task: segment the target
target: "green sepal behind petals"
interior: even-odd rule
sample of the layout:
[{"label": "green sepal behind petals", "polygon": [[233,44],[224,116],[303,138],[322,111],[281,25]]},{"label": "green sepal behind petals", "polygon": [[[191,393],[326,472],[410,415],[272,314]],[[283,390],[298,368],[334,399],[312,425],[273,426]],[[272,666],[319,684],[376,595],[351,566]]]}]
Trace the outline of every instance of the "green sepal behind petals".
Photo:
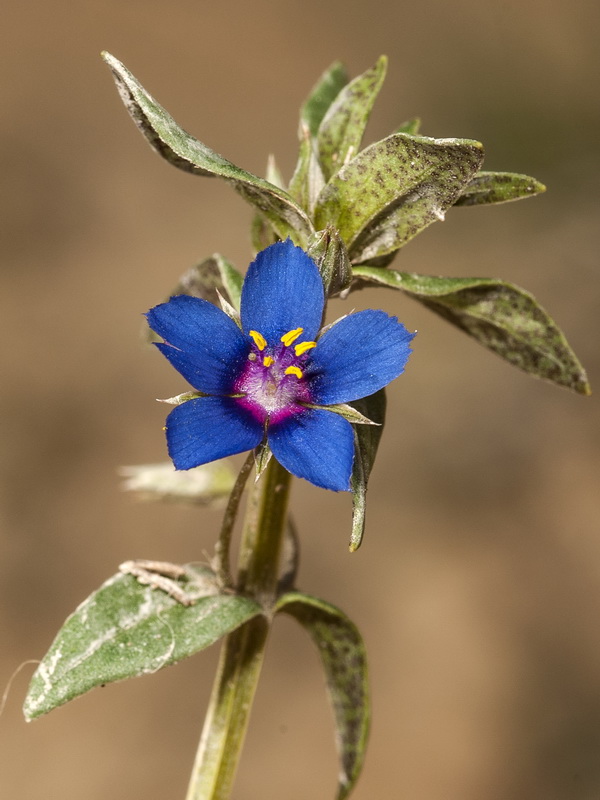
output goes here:
[{"label": "green sepal behind petals", "polygon": [[103,57],[111,69],[121,97],[132,118],[151,146],[170,163],[183,170],[197,175],[220,177],[230,182],[241,195],[265,215],[281,238],[291,237],[300,244],[312,231],[312,226],[306,214],[287,193],[273,184],[234,165],[183,130],[168,113],[146,91],[132,74],[116,59],[108,53],[103,53]]},{"label": "green sepal behind petals", "polygon": [[116,574],[85,600],[66,621],[33,676],[24,707],[25,718],[29,720],[40,716],[96,687],[110,682],[152,673],[206,648],[250,619],[262,613],[261,607],[250,599],[220,592],[213,571],[204,567],[189,566],[186,570],[189,580],[178,584],[194,603],[186,606],[163,591],[141,583],[130,574]]},{"label": "green sepal behind petals", "polygon": [[546,191],[546,186],[530,176],[505,172],[491,172],[481,171],[474,176],[462,190],[454,205],[459,206],[466,206],[504,203],[533,196]]},{"label": "green sepal behind petals", "polygon": [[364,644],[356,626],[336,607],[317,598],[298,592],[291,592],[279,597],[275,610],[293,616],[306,630],[318,648],[326,675],[327,685],[334,712],[336,727],[336,737],[341,765],[339,777],[337,800],[344,800],[351,792],[359,776],[363,763],[370,722],[370,709],[366,654]]},{"label": "green sepal behind petals", "polygon": [[455,203],[462,189],[476,173],[483,159],[483,148],[479,142],[461,139],[433,139],[396,133],[366,148],[335,175],[322,191],[315,208],[315,223],[318,230],[330,223],[337,227],[348,249],[351,263],[360,263],[395,252],[435,220],[443,220],[446,210]]},{"label": "green sepal behind petals", "polygon": [[323,405],[308,403],[300,403],[300,405],[310,408],[325,410],[337,414],[350,422],[354,424],[367,425],[379,425],[380,423],[373,421],[348,404],[339,404]]},{"label": "green sepal behind petals", "polygon": [[512,284],[497,279],[481,278],[449,278],[419,275],[372,267],[355,267],[354,274],[359,280],[400,290],[422,303],[465,332],[512,364],[530,374],[550,381],[584,395],[589,395],[591,391],[585,371],[558,326],[530,293]]},{"label": "green sepal behind petals", "polygon": [[336,173],[344,164],[358,153],[363,135],[373,106],[385,78],[387,66],[387,56],[381,56],[373,67],[347,84],[332,102],[320,124],[317,134],[317,147],[320,163],[326,180]]},{"label": "green sepal behind petals", "polygon": [[367,485],[374,462],[385,422],[386,400],[385,388],[352,404],[357,411],[372,421],[372,425],[361,425],[355,428],[355,455],[351,480],[351,488],[353,500],[352,527],[349,548],[350,552],[355,552],[361,545],[365,530]]},{"label": "green sepal behind petals", "polygon": [[178,283],[170,293],[169,297],[184,294],[206,300],[220,307],[219,294],[223,297],[238,311],[240,307],[241,291],[243,280],[242,276],[229,261],[220,254],[216,253],[190,268],[180,279]]}]

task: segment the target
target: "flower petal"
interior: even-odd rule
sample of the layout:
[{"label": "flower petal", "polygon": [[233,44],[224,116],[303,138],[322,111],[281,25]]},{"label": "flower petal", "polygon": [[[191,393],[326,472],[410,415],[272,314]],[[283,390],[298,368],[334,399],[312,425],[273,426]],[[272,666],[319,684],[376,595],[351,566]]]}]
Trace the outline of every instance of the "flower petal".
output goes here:
[{"label": "flower petal", "polygon": [[208,393],[228,393],[247,356],[249,343],[236,324],[221,310],[207,301],[185,295],[179,295],[152,309],[146,315],[151,328],[165,339],[166,344],[156,345],[172,364],[196,389]]},{"label": "flower petal", "polygon": [[241,318],[244,331],[256,330],[262,334],[269,343],[276,343],[285,333],[298,328],[303,328],[302,340],[313,340],[321,325],[324,303],[324,292],[322,280],[317,267],[307,254],[289,240],[274,244],[257,254],[255,261],[249,267],[243,286],[241,298]]},{"label": "flower petal", "polygon": [[270,426],[268,430],[268,441],[274,455],[284,468],[298,477],[303,478],[320,487],[337,491],[349,491],[354,451],[354,434],[351,424],[341,417],[326,410],[307,409],[277,425]]},{"label": "flower petal", "polygon": [[402,373],[411,351],[410,343],[415,334],[408,331],[397,319],[377,310],[365,310],[345,317],[324,333],[313,350],[310,365],[304,373],[309,381],[313,402],[325,404],[346,403],[372,394],[385,386]]},{"label": "flower petal", "polygon": [[190,400],[175,408],[167,417],[166,428],[168,451],[176,469],[185,470],[222,458],[252,449],[263,440],[263,427],[235,403],[235,399],[214,397]]}]

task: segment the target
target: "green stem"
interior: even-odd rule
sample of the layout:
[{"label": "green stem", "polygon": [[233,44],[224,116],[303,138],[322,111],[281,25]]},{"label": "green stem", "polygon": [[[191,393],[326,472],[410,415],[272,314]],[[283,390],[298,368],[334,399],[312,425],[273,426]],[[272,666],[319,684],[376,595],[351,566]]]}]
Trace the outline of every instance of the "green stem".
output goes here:
[{"label": "green stem", "polygon": [[237,516],[240,501],[249,475],[255,460],[254,451],[251,451],[243,464],[230,494],[224,516],[218,541],[215,547],[215,562],[214,567],[222,587],[232,587],[232,581],[230,563],[230,547],[233,529]]},{"label": "green stem", "polygon": [[[186,800],[228,800],[240,755],[263,659],[269,628],[268,616],[258,616],[231,633],[225,640]],[[248,503],[239,559],[237,591],[259,601],[267,611],[275,598],[291,477],[273,458],[255,487]]]}]

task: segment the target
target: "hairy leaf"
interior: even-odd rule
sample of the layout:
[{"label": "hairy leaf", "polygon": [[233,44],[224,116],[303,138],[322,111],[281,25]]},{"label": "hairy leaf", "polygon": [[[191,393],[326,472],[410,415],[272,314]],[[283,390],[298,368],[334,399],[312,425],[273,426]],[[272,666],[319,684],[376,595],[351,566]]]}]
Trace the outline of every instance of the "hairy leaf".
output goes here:
[{"label": "hairy leaf", "polygon": [[363,135],[374,103],[384,81],[387,67],[387,57],[381,56],[373,67],[346,85],[332,102],[319,127],[317,134],[317,148],[322,169],[326,180],[338,171],[344,164],[358,153]]},{"label": "hairy leaf", "polygon": [[33,676],[24,707],[25,717],[30,720],[48,712],[98,686],[114,681],[155,672],[209,646],[250,619],[261,613],[261,606],[248,599],[219,592],[214,573],[207,568],[186,567],[188,580],[180,584],[180,588],[193,601],[193,605],[184,605],[163,591],[141,583],[133,576],[120,573],[112,577],[78,607],[65,623]]},{"label": "hairy leaf", "polygon": [[546,187],[535,179],[526,175],[502,172],[488,172],[482,171],[475,175],[462,190],[454,205],[459,206],[467,206],[485,204],[495,204],[508,202],[532,196],[546,191]]},{"label": "hairy leaf", "polygon": [[340,610],[326,602],[300,592],[291,592],[278,599],[276,611],[290,614],[305,628],[318,648],[326,675],[327,684],[333,707],[336,725],[336,737],[341,764],[337,799],[342,800],[349,795],[359,776],[362,766],[369,729],[370,711],[365,647],[357,628]]},{"label": "hairy leaf", "polygon": [[456,139],[433,139],[397,133],[368,147],[339,171],[322,190],[315,209],[315,223],[318,230],[329,223],[336,226],[347,246],[352,263],[360,263],[395,252],[434,221],[444,219],[445,212],[457,199],[464,185],[468,183],[479,168],[483,158],[482,145],[476,141]]},{"label": "hairy leaf", "polygon": [[321,122],[327,111],[341,90],[348,82],[348,77],[344,66],[339,62],[334,62],[322,75],[312,90],[301,108],[300,119],[308,129],[312,136],[316,136]]},{"label": "hairy leaf", "polygon": [[287,193],[273,184],[234,165],[183,130],[168,113],[145,90],[133,75],[116,59],[108,53],[103,53],[103,57],[111,69],[121,97],[134,121],[152,147],[171,164],[187,172],[210,177],[220,177],[231,183],[242,196],[264,214],[282,239],[289,236],[300,244],[312,231],[312,225],[304,212]]},{"label": "hairy leaf", "polygon": [[561,330],[530,293],[512,284],[497,279],[481,278],[450,278],[419,275],[371,267],[356,267],[353,275],[361,280],[400,290],[422,303],[508,361],[528,373],[566,387],[581,394],[590,394],[591,390],[584,370]]}]

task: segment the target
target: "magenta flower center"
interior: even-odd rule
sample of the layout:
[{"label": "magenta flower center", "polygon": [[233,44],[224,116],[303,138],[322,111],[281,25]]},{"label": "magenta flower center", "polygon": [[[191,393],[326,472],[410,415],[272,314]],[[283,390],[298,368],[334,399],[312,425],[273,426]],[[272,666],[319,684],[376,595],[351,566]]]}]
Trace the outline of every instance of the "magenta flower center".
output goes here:
[{"label": "magenta flower center", "polygon": [[301,403],[311,403],[311,394],[304,374],[310,350],[316,346],[315,342],[296,342],[303,332],[301,327],[288,332],[275,344],[268,343],[258,331],[249,331],[252,342],[246,363],[234,385],[237,402],[252,413],[254,417],[262,423],[266,422],[277,423],[290,416],[301,412],[303,408]]}]

